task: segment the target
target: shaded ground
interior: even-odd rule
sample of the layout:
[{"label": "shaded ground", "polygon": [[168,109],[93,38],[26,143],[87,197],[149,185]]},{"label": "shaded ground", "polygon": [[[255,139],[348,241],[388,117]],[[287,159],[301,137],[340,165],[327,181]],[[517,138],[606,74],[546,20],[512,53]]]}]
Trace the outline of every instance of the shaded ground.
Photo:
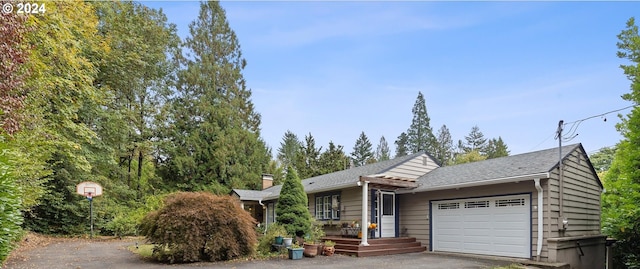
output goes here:
[{"label": "shaded ground", "polygon": [[472,269],[489,268],[508,264],[509,262],[444,256],[425,253],[418,253],[361,258],[339,255],[329,257],[323,256],[298,260],[281,259],[223,262],[215,263],[202,263],[167,265],[144,260],[127,249],[130,246],[135,245],[136,239],[87,239],[49,238],[30,235],[27,241],[9,257],[3,268],[20,269],[25,268],[71,268],[78,269],[101,268],[139,268],[143,269],[162,268],[235,268],[258,269],[301,267],[326,268],[393,268],[457,268]]}]

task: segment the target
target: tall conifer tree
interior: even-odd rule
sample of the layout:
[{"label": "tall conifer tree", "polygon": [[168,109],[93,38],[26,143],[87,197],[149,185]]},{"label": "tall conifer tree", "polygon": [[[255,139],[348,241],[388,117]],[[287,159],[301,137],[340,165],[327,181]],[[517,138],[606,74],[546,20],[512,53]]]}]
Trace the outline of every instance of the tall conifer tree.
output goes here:
[{"label": "tall conifer tree", "polygon": [[375,157],[377,161],[382,161],[389,160],[390,158],[390,150],[387,142],[384,136],[382,136],[376,149],[376,153]]},{"label": "tall conifer tree", "polygon": [[396,150],[395,157],[400,157],[408,155],[408,148],[407,142],[408,144],[408,138],[407,134],[403,131],[398,137],[396,141],[394,142],[396,146]]},{"label": "tall conifer tree", "polygon": [[412,110],[413,116],[412,122],[406,133],[407,135],[407,147],[410,153],[416,153],[420,151],[425,151],[430,153],[434,151],[436,147],[436,139],[433,133],[433,131],[430,125],[430,117],[428,116],[425,99],[420,91]]},{"label": "tall conifer tree", "polygon": [[441,166],[445,166],[451,164],[452,162],[454,152],[453,145],[453,141],[449,130],[445,124],[437,131],[437,145],[436,149],[433,153],[435,157],[440,163]]},{"label": "tall conifer tree", "polygon": [[260,182],[261,174],[266,170],[270,158],[265,144],[260,137],[260,115],[255,111],[251,98],[251,92],[247,87],[241,71],[246,67],[246,62],[242,55],[237,37],[233,30],[229,27],[224,10],[217,1],[203,1],[201,6],[198,18],[189,25],[190,35],[183,44],[188,53],[179,60],[184,69],[178,73],[177,91],[170,103],[170,124],[165,142],[165,179],[169,183],[183,190],[209,190],[219,193],[226,193],[231,188],[257,188]]},{"label": "tall conifer tree", "polygon": [[372,145],[363,130],[355,144],[353,150],[351,154],[353,162],[355,166],[360,166],[364,165],[368,163],[375,162],[374,155],[372,151]]}]

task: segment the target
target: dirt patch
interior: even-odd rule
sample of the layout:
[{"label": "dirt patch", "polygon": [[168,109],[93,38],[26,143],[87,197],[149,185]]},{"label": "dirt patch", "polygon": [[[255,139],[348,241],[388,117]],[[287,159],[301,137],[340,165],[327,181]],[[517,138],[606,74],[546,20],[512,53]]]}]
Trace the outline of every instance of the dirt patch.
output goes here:
[{"label": "dirt patch", "polygon": [[13,260],[18,260],[25,261],[28,259],[28,255],[24,254],[27,252],[37,248],[44,247],[52,243],[52,242],[61,240],[61,238],[46,236],[28,232],[24,237],[19,243],[18,247],[13,250],[8,257],[6,261]]}]

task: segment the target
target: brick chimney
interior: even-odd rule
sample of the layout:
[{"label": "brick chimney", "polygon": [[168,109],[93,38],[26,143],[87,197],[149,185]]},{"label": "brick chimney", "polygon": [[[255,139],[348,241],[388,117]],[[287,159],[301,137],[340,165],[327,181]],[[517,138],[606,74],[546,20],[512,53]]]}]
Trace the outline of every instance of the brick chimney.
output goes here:
[{"label": "brick chimney", "polygon": [[273,186],[273,175],[269,174],[262,174],[262,187],[263,191],[265,189]]}]

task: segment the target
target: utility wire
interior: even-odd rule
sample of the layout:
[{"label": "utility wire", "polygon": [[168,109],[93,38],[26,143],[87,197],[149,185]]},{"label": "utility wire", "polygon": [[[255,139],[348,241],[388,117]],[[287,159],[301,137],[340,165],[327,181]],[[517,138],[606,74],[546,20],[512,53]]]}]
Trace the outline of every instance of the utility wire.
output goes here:
[{"label": "utility wire", "polygon": [[[567,130],[567,134],[562,136],[563,141],[569,141],[573,139],[578,135],[576,132],[581,123],[587,120],[598,117],[602,117],[612,113],[621,111],[630,108],[638,106],[639,105],[635,104],[629,106],[599,114],[582,119],[571,122],[564,123],[563,126],[567,126],[567,125],[571,124],[570,128]],[[558,139],[558,137],[556,134],[556,139]],[[606,117],[605,120],[606,122]]]}]

